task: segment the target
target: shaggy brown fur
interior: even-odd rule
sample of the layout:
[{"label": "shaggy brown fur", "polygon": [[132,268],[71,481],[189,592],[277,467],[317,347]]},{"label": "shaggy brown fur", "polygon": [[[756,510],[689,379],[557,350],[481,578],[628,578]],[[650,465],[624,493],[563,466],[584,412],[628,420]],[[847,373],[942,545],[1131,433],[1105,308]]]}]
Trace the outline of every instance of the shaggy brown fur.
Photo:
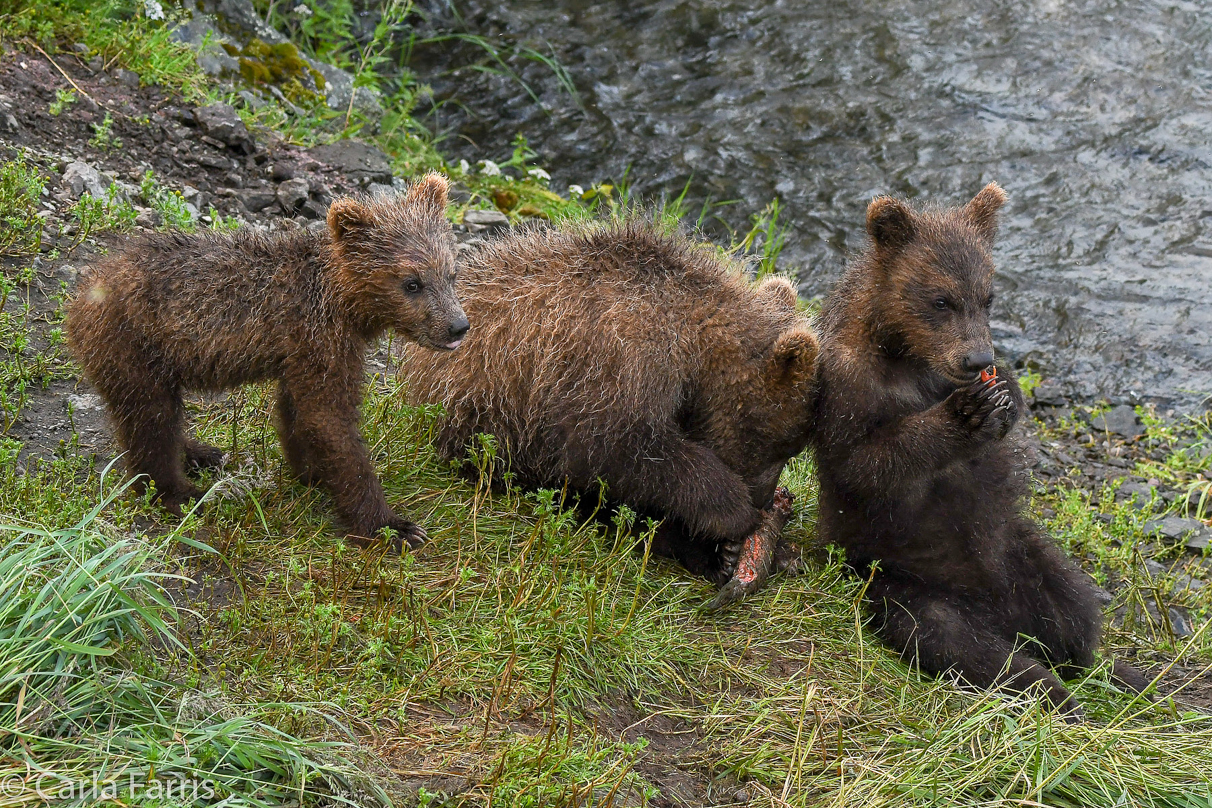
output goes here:
[{"label": "shaggy brown fur", "polygon": [[456,348],[469,325],[456,297],[453,235],[445,217],[447,182],[437,174],[426,176],[399,199],[338,199],[328,210],[328,234],[300,230],[271,236],[245,230],[232,234],[157,234],[138,239],[85,275],[68,313],[67,330],[70,343],[87,376],[106,401],[132,470],[153,480],[161,503],[174,512],[203,492],[185,478],[182,460],[195,467],[220,464],[222,451],[184,438],[182,396],[184,390],[218,390],[269,379],[279,379],[278,428],[286,459],[302,481],[323,483],[331,492],[353,538],[370,539],[386,526],[414,545],[425,538],[424,531],[389,508],[357,428],[368,344],[389,328],[429,349]]},{"label": "shaggy brown fur", "polygon": [[[1093,665],[1102,625],[1094,583],[1024,514],[1027,477],[1016,461],[1021,452],[1007,435],[1025,404],[1011,370],[999,366],[997,383],[981,383],[976,374],[993,360],[989,321],[994,269],[990,254],[1004,192],[992,183],[962,208],[915,213],[899,201],[884,197],[871,202],[866,225],[874,244],[850,266],[822,312],[820,384],[815,437],[820,493],[820,533],[824,540],[846,548],[848,562],[865,574],[876,561],[879,566],[868,592],[880,636],[931,674],[952,670],[974,685],[1025,691],[1035,686],[1072,717],[1081,711],[1064,684],[1037,659],[1068,673]],[[1127,666],[1116,665],[1117,678],[1138,690],[1146,684],[1142,676]]]},{"label": "shaggy brown fur", "polygon": [[770,506],[783,464],[806,446],[818,343],[806,320],[794,311],[795,293],[786,281],[770,279],[757,290],[708,247],[658,233],[650,224],[635,223],[516,233],[474,252],[463,271],[469,316],[482,322],[457,355],[427,355],[414,351],[405,366],[413,401],[444,404],[447,416],[437,444],[447,458],[462,459],[474,434],[493,433],[512,473],[524,484],[594,492],[603,481],[612,500],[667,521],[657,549],[674,555],[693,570],[718,580],[727,579],[741,540],[758,526],[761,510]]}]

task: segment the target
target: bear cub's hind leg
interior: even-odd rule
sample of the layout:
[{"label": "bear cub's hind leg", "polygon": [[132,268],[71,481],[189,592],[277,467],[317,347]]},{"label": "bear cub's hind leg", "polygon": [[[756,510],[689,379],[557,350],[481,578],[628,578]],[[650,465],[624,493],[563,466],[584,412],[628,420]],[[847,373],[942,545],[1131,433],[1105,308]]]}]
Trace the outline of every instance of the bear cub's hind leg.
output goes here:
[{"label": "bear cub's hind leg", "polygon": [[[186,478],[182,462],[185,445],[183,431],[183,404],[180,391],[142,379],[143,384],[133,383],[119,395],[114,395],[115,391],[102,389],[102,394],[110,405],[120,442],[126,448],[128,467],[136,474],[146,475],[155,484],[156,498],[168,511],[180,517],[182,506],[191,499],[197,500],[205,493]],[[146,485],[138,481],[137,487],[141,489]]]},{"label": "bear cub's hind leg", "polygon": [[1055,674],[982,624],[981,616],[947,601],[941,596],[906,582],[877,578],[871,586],[870,598],[875,609],[880,637],[911,663],[915,659],[922,670],[935,675],[952,670],[969,684],[982,688],[998,687],[1009,692],[1025,693],[1040,686],[1047,700],[1064,715],[1066,722],[1082,721],[1083,713],[1076,700]]}]

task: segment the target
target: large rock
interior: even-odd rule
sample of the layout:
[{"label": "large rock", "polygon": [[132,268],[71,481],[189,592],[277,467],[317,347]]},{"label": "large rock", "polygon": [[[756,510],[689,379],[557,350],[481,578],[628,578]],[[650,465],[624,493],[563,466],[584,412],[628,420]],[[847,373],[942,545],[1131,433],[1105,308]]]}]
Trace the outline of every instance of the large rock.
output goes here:
[{"label": "large rock", "polygon": [[73,199],[78,199],[86,192],[99,199],[103,199],[112,181],[109,177],[103,175],[94,167],[86,163],[76,161],[68,164],[64,171],[62,178],[62,183]]},{"label": "large rock", "polygon": [[1155,535],[1174,542],[1181,542],[1190,550],[1200,551],[1207,547],[1212,536],[1212,532],[1198,520],[1172,516],[1168,516],[1161,519],[1152,520],[1146,523],[1142,529],[1145,535]]},{"label": "large rock", "polygon": [[255,150],[255,142],[235,109],[228,104],[219,103],[194,109],[194,117],[199,127],[205,134],[223,143],[237,152],[244,154],[252,154]]},{"label": "large rock", "polygon": [[391,168],[387,155],[375,147],[355,140],[342,140],[334,143],[313,148],[308,151],[309,155],[317,161],[328,165],[359,184],[379,183],[390,184],[392,180]]},{"label": "large rock", "polygon": [[310,188],[309,182],[302,177],[285,181],[278,186],[276,194],[278,201],[284,210],[289,214],[300,208],[308,200]]},{"label": "large rock", "polygon": [[494,232],[506,230],[510,225],[510,220],[505,214],[494,210],[466,210],[463,217],[463,224],[467,226],[468,230],[473,233],[482,232]]},{"label": "large rock", "polygon": [[1095,417],[1092,421],[1092,425],[1095,430],[1108,432],[1131,440],[1145,434],[1145,428],[1140,422],[1134,408],[1128,405],[1119,405],[1106,412]]},{"label": "large rock", "polygon": [[[197,30],[203,30],[203,25],[216,25],[224,32],[245,44],[254,37],[272,45],[289,41],[285,36],[264,22],[250,0],[202,0],[199,4],[202,14],[194,14],[194,20],[200,20]],[[348,110],[352,96],[354,108],[374,122],[382,117],[383,109],[376,93],[368,88],[354,88],[354,77],[347,71],[300,54],[312,67],[323,75],[326,81],[325,98],[327,105],[334,110]],[[192,29],[186,28],[181,35],[181,39],[197,46],[203,41]],[[210,22],[205,15],[209,15],[215,22]],[[237,63],[233,72],[239,72]],[[196,37],[187,41],[186,36]]]}]

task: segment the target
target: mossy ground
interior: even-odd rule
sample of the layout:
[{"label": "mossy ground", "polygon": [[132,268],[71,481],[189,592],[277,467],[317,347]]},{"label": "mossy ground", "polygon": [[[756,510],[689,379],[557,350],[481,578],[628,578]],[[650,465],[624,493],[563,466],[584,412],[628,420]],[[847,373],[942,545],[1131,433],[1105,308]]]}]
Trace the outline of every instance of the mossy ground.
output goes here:
[{"label": "mossy ground", "polygon": [[[171,629],[147,642],[115,622],[97,642],[104,656],[65,645],[68,659],[93,665],[81,680],[145,682],[144,697],[184,705],[194,693],[228,706],[214,713],[216,726],[236,705],[262,722],[228,743],[229,753],[267,783],[290,785],[306,804],[372,803],[387,794],[399,804],[540,805],[1212,805],[1212,720],[1207,693],[1145,703],[1114,689],[1101,667],[1073,686],[1091,721],[1067,726],[1030,701],[1016,702],[917,674],[865,632],[863,586],[814,535],[815,498],[810,457],[796,458],[783,478],[797,498],[787,537],[806,548],[803,574],[775,578],[762,593],[723,614],[703,614],[709,585],[637,550],[649,525],[587,515],[559,492],[500,491],[439,461],[429,444],[437,413],[408,407],[386,350],[369,387],[363,428],[390,500],[428,528],[433,540],[405,558],[355,550],[340,540],[326,495],[290,480],[271,428],[271,388],[256,386],[190,404],[200,437],[230,451],[232,459],[197,512],[179,522],[131,493],[119,494],[87,525],[97,536],[145,544],[142,566],[184,577],[160,581],[174,605],[160,613]],[[1212,587],[1173,589],[1178,575],[1208,578],[1206,560],[1168,548],[1185,567],[1161,578],[1142,574],[1145,520],[1170,506],[1158,499],[1142,510],[1116,498],[1113,490],[1062,481],[1038,491],[1033,506],[1061,542],[1114,592],[1107,650],[1135,660],[1161,678],[1165,690],[1212,664]],[[36,213],[28,163],[10,158],[0,172],[0,216],[18,224],[4,265],[3,389],[13,421],[27,412],[23,392],[78,378],[61,345],[59,289],[41,307],[31,302]],[[59,529],[79,524],[118,484],[80,445],[73,422],[63,443],[33,451],[7,439],[0,454],[0,521]],[[0,2],[9,48],[29,40],[49,49],[79,37],[142,74],[167,64],[157,79],[201,99],[215,92],[151,22],[122,15],[86,34],[75,6],[46,4],[11,12]],[[30,709],[60,710],[53,693],[31,695],[14,683],[26,670],[0,668],[0,747],[0,777],[19,777],[35,764],[81,777],[100,759],[50,743],[80,730],[71,720],[29,722]],[[1212,425],[1207,418],[1161,420],[1145,409],[1150,453],[1135,470],[1173,486],[1199,490],[1212,478]],[[464,174],[474,204],[490,204],[495,192],[513,192],[511,216],[528,203],[552,218],[591,215],[586,202],[622,204],[615,189],[590,190],[588,200],[566,200],[529,174],[522,143],[504,175]],[[178,742],[194,713],[164,708],[143,735],[156,741],[126,751],[144,772],[189,766]],[[402,174],[445,165],[437,149],[412,123],[399,121],[378,138]],[[272,108],[254,121],[298,138],[332,138],[331,117],[302,118]],[[1075,421],[1026,426],[1045,440],[1074,442],[1082,427]],[[1196,633],[1178,638],[1164,617],[1173,603],[1185,607]],[[86,211],[95,230],[130,226],[121,210]],[[105,730],[92,723],[92,737],[126,738],[132,711]],[[474,456],[481,473],[498,461],[488,439]],[[312,764],[289,767],[279,753],[293,747]],[[354,788],[358,768],[384,791]],[[777,242],[777,215],[763,225]]]}]

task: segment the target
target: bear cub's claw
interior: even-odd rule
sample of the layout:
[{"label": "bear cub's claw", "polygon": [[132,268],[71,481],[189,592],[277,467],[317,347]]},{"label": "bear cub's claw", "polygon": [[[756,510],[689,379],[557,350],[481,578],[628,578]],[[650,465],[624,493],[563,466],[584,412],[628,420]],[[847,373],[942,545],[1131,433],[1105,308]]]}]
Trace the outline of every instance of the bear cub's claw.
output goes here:
[{"label": "bear cub's claw", "polygon": [[[428,534],[420,525],[398,516],[393,516],[381,527],[375,530],[353,531],[347,534],[348,541],[356,546],[364,549],[385,546],[392,555],[401,555],[407,550],[415,550],[428,540]],[[389,539],[385,539],[384,530],[389,529],[391,533]]]},{"label": "bear cub's claw", "polygon": [[227,460],[227,454],[220,448],[192,440],[186,443],[185,454],[185,460],[187,471],[198,471],[208,469],[221,469]]},{"label": "bear cub's claw", "polygon": [[1004,439],[1018,418],[1018,407],[1009,390],[1009,383],[1006,379],[998,377],[996,381],[986,382],[978,380],[969,386],[958,388],[949,398],[953,413],[960,424],[979,441]]}]

